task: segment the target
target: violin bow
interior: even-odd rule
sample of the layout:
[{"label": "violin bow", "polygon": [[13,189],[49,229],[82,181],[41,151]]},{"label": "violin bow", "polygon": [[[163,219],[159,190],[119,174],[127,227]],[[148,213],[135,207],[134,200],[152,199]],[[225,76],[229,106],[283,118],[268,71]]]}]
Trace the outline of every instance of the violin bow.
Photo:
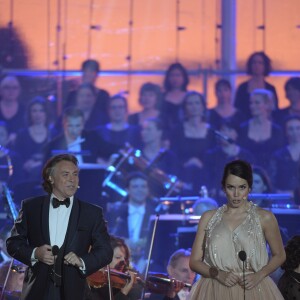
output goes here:
[{"label": "violin bow", "polygon": [[[16,207],[14,202],[13,201],[9,188],[8,188],[6,183],[3,182],[2,184],[4,197],[6,200],[10,210],[12,216],[14,221],[16,220],[18,215]],[[0,300],[3,300],[4,298],[6,288],[9,276],[13,266],[14,260],[13,258],[12,258],[6,275],[4,283],[2,288],[2,292]],[[8,163],[9,171],[9,176],[12,176],[13,172],[13,168],[11,162],[11,160],[7,152],[6,154]],[[3,147],[0,146],[2,151],[2,149]]]},{"label": "violin bow", "polygon": [[[159,219],[160,214],[157,214],[156,217],[154,224],[151,240],[149,251],[147,262],[145,273],[145,280],[147,280],[148,272],[149,274],[149,269],[152,253],[153,248],[154,240],[156,233],[157,226]],[[145,287],[146,289],[145,285],[142,290],[141,300],[144,300],[145,298]]]},{"label": "violin bow", "polygon": [[109,296],[109,300],[114,300],[114,298],[112,292],[111,278],[110,275],[111,277],[110,271],[110,267],[111,266],[107,265],[107,274],[108,282]]}]

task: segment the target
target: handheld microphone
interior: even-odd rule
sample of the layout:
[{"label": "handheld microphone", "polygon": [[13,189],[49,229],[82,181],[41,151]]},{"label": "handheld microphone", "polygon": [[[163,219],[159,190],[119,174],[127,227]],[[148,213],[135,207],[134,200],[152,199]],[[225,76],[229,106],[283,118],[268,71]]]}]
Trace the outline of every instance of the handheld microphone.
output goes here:
[{"label": "handheld microphone", "polygon": [[243,250],[242,250],[238,253],[239,259],[243,262],[245,262],[247,257],[246,252]]},{"label": "handheld microphone", "polygon": [[58,286],[59,284],[58,285],[60,278],[57,277],[61,277],[60,275],[56,273],[56,267],[57,269],[56,262],[57,262],[56,258],[59,252],[59,247],[57,245],[53,245],[51,250],[54,257],[54,263],[52,271],[53,277],[53,281],[55,286]]},{"label": "handheld microphone", "polygon": [[243,262],[243,273],[244,289],[244,300],[246,299],[245,296],[245,288],[246,290],[245,285],[245,262],[247,258],[247,255],[245,251],[244,250],[240,250],[242,251],[239,251],[238,255],[239,259]]},{"label": "handheld microphone", "polygon": [[52,246],[52,250],[51,250],[53,255],[56,256],[57,256],[59,251],[59,247],[57,245],[53,245],[55,246]]}]

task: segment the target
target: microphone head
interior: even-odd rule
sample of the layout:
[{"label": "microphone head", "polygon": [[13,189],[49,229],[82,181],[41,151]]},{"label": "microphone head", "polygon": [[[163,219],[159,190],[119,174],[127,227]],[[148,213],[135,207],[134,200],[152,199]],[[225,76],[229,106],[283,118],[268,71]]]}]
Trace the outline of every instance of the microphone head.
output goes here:
[{"label": "microphone head", "polygon": [[240,260],[244,262],[246,260],[247,256],[245,251],[243,250],[241,250],[238,254]]},{"label": "microphone head", "polygon": [[55,246],[52,246],[52,253],[54,256],[58,255],[59,251],[59,247],[57,245],[53,245]]}]

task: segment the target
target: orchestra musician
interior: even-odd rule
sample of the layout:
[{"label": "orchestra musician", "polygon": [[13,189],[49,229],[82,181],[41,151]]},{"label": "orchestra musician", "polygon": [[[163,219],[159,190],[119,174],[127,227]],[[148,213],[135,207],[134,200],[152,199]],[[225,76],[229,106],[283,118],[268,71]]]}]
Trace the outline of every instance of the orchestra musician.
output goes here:
[{"label": "orchestra musician", "polygon": [[149,299],[152,300],[161,300],[159,299],[168,300],[172,299],[177,300],[184,300],[188,299],[189,293],[189,288],[180,286],[180,283],[184,283],[190,285],[192,285],[196,275],[196,273],[189,268],[189,262],[191,254],[190,250],[182,249],[178,249],[171,255],[167,266],[167,270],[169,277],[176,280],[173,284],[177,287],[169,290],[165,295],[160,295],[152,293]]},{"label": "orchestra musician", "polygon": [[124,237],[130,249],[131,249],[133,264],[138,271],[143,272],[146,264],[145,257],[145,249],[149,232],[149,223],[150,217],[154,212],[154,204],[151,200],[147,176],[140,172],[133,172],[128,175],[126,184],[128,196],[127,197],[127,201],[115,206],[107,212],[108,224],[109,230],[112,234]]},{"label": "orchestra musician", "polygon": [[[121,288],[115,288],[116,284],[112,277],[111,281],[114,300],[136,300],[140,298],[142,285],[135,284],[135,281],[137,274],[130,269],[130,251],[124,239],[110,235],[110,243],[112,248],[114,252],[112,261],[109,266],[111,269],[115,269],[122,272],[128,272],[129,278],[124,281],[124,286]],[[89,287],[86,292],[85,300],[109,300],[109,292],[108,281],[106,280],[97,279],[97,274],[103,270],[99,270],[98,272],[94,273],[91,277],[87,279]],[[117,284],[120,284],[119,280]]]}]

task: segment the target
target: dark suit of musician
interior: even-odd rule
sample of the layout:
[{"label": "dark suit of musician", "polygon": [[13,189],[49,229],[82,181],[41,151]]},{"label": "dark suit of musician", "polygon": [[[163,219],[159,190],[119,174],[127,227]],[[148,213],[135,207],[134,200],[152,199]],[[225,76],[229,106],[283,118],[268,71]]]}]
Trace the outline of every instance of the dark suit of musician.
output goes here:
[{"label": "dark suit of musician", "polygon": [[[107,216],[109,225],[110,232],[114,235],[120,236],[126,238],[130,238],[129,226],[128,222],[129,210],[129,203],[123,203],[115,209],[111,209]],[[140,237],[147,237],[149,234],[149,224],[150,218],[155,212],[155,208],[152,202],[147,202],[145,209],[145,213],[142,222],[140,232]],[[147,200],[151,201],[150,199]]]},{"label": "dark suit of musician", "polygon": [[[24,200],[18,217],[13,228],[11,237],[7,241],[7,249],[9,254],[30,267],[26,271],[21,299],[32,300],[36,299],[59,300],[83,300],[86,283],[85,277],[110,263],[113,253],[103,216],[101,208],[79,200],[74,195],[78,186],[78,170],[76,157],[65,154],[54,157],[48,161],[43,170],[44,188],[50,195],[42,196]],[[53,270],[60,266],[61,283],[57,284],[53,276]],[[57,243],[60,249],[55,261],[52,250]],[[60,218],[60,208],[68,212],[68,217]],[[55,231],[52,226],[65,223],[66,226],[56,227]],[[54,196],[60,205],[55,207]],[[57,266],[59,257],[62,257],[61,264]],[[58,218],[53,222],[53,212]],[[61,237],[61,245],[58,241],[57,235]],[[64,229],[65,235],[61,236]]]},{"label": "dark suit of musician", "polygon": [[[78,153],[82,153],[82,159],[84,163],[96,163],[98,157],[103,157],[108,158],[109,154],[106,154],[105,151],[109,145],[104,145],[105,142],[101,140],[95,132],[91,131],[87,131],[83,130],[80,134],[80,139],[78,139]],[[55,150],[64,150],[68,151],[68,145],[66,133],[58,136],[51,141],[46,145],[44,153],[45,161],[54,155]]]}]

